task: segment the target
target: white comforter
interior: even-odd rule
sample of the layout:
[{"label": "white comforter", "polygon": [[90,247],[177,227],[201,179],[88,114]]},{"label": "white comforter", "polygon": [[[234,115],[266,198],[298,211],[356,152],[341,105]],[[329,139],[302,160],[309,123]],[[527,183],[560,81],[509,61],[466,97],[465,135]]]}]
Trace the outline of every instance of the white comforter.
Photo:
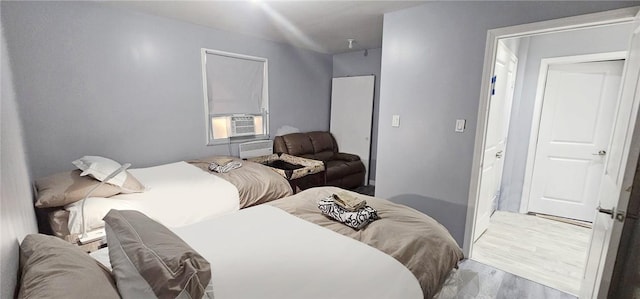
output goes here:
[{"label": "white comforter", "polygon": [[[198,222],[231,212],[239,210],[239,197],[237,188],[226,180],[202,171],[198,168],[185,162],[178,162],[153,167],[128,170],[128,171],[147,187],[146,191],[141,193],[121,194],[107,198],[93,197],[87,200],[85,206],[85,219],[88,231],[105,227],[102,219],[110,209],[133,210],[138,210],[168,227],[178,227]],[[80,233],[82,224],[81,215],[81,201],[66,207],[70,212],[69,227],[71,233]]]},{"label": "white comforter", "polygon": [[[232,214],[172,230],[210,262],[215,299],[243,298],[400,298],[407,299],[423,297],[419,283],[412,273],[395,259],[370,246],[293,216],[277,208],[261,204]],[[108,254],[104,249],[91,254],[98,260],[108,265]]]}]

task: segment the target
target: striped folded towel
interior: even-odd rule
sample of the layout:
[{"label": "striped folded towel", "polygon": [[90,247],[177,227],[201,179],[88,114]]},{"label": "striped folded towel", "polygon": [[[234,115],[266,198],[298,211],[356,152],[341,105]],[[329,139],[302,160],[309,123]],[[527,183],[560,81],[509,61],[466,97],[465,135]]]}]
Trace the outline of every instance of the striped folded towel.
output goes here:
[{"label": "striped folded towel", "polygon": [[333,196],[329,196],[328,198],[322,199],[318,202],[318,207],[323,214],[329,217],[357,230],[359,230],[367,226],[369,223],[379,219],[379,217],[376,210],[369,206],[365,206],[355,211],[350,211],[346,210],[334,202]]},{"label": "striped folded towel", "polygon": [[226,173],[234,169],[240,168],[242,166],[242,162],[238,161],[232,161],[230,162],[229,162],[224,165],[218,165],[217,163],[213,162],[210,163],[208,168],[210,169],[208,170],[218,173]]}]

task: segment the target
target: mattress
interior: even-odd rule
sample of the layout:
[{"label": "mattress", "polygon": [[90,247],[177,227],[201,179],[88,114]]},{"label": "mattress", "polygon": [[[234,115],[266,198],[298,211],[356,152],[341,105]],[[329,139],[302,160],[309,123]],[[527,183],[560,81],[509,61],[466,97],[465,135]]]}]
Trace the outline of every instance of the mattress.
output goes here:
[{"label": "mattress", "polygon": [[[370,246],[301,219],[272,206],[260,205],[220,217],[173,229],[175,233],[208,260],[211,265],[213,290],[216,299],[239,298],[413,298],[423,298],[422,290],[414,275],[396,259]],[[106,248],[91,254],[105,265],[109,265]]]},{"label": "mattress", "polygon": [[[292,196],[268,203],[282,209],[290,214],[371,246],[393,257],[406,266],[420,282],[425,298],[432,298],[441,288],[451,271],[464,256],[460,248],[445,227],[427,215],[403,205],[395,204],[387,200],[359,194],[335,187],[316,187],[301,192]],[[364,229],[356,230],[321,214],[317,206],[318,200],[339,192],[346,192],[353,196],[365,199],[368,205],[376,209],[380,219],[372,222]]]},{"label": "mattress", "polygon": [[[179,162],[152,167],[128,170],[148,188],[145,192],[139,193],[121,194],[107,198],[89,198],[85,204],[85,219],[88,230],[101,229],[104,225],[102,219],[110,209],[138,210],[169,227],[177,227],[187,225],[238,210],[239,206],[238,191],[232,184],[221,178],[204,173],[199,169],[185,162]],[[66,207],[69,212],[69,227],[72,234],[80,232],[82,225],[81,201]]]},{"label": "mattress", "polygon": [[[107,198],[92,198],[86,204],[92,208],[104,210],[101,214],[107,214],[109,206],[121,209],[138,209],[142,211],[150,212],[150,216],[160,213],[163,220],[169,220],[169,225],[201,220],[213,214],[218,214],[267,202],[294,194],[288,181],[270,168],[260,164],[248,161],[241,161],[243,166],[226,173],[217,173],[209,171],[208,166],[215,159],[222,156],[212,156],[207,158],[182,162],[172,163],[153,167],[127,170],[145,185],[149,187],[149,191],[138,194],[122,194]],[[48,219],[53,234],[59,237],[66,237],[71,234],[68,228],[69,218],[76,217],[73,221],[76,230],[80,226],[78,218],[79,203],[62,208],[45,209]],[[155,197],[162,201],[160,205],[143,207],[137,205],[146,202],[152,202]],[[75,215],[70,215],[70,210],[75,210]],[[123,200],[115,202],[111,198]],[[193,212],[194,218],[189,217]],[[184,201],[185,205],[179,203]],[[102,223],[99,218],[97,222]]]}]

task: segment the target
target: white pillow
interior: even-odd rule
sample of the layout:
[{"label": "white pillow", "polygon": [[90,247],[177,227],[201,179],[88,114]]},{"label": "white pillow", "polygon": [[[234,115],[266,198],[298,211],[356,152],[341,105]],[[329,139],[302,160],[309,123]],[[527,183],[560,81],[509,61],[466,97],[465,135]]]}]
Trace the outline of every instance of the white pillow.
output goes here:
[{"label": "white pillow", "polygon": [[[87,233],[95,229],[104,228],[104,222],[102,218],[112,209],[127,210],[138,209],[129,202],[111,198],[95,197],[91,197],[86,199],[84,215],[85,217],[85,225]],[[82,200],[68,205],[65,208],[69,213],[68,227],[71,234],[77,234],[82,233]]]},{"label": "white pillow", "polygon": [[[72,162],[77,168],[83,171],[80,175],[84,176],[88,175],[102,182],[104,179],[122,166],[120,163],[110,159],[98,156],[85,156]],[[127,172],[123,171],[105,183],[107,183],[121,187],[122,187],[127,178]]]}]

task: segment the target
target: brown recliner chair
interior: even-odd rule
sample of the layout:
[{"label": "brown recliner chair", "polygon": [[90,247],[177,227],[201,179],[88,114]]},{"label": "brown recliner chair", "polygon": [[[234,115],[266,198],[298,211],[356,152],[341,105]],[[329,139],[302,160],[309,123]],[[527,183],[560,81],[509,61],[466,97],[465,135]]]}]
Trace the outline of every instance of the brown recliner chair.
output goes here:
[{"label": "brown recliner chair", "polygon": [[353,189],[363,185],[366,171],[364,164],[357,155],[338,152],[338,146],[332,134],[328,132],[315,131],[317,132],[299,133],[295,133],[274,137],[274,153],[285,153],[290,155],[323,161],[326,169],[326,184],[347,189]]}]

